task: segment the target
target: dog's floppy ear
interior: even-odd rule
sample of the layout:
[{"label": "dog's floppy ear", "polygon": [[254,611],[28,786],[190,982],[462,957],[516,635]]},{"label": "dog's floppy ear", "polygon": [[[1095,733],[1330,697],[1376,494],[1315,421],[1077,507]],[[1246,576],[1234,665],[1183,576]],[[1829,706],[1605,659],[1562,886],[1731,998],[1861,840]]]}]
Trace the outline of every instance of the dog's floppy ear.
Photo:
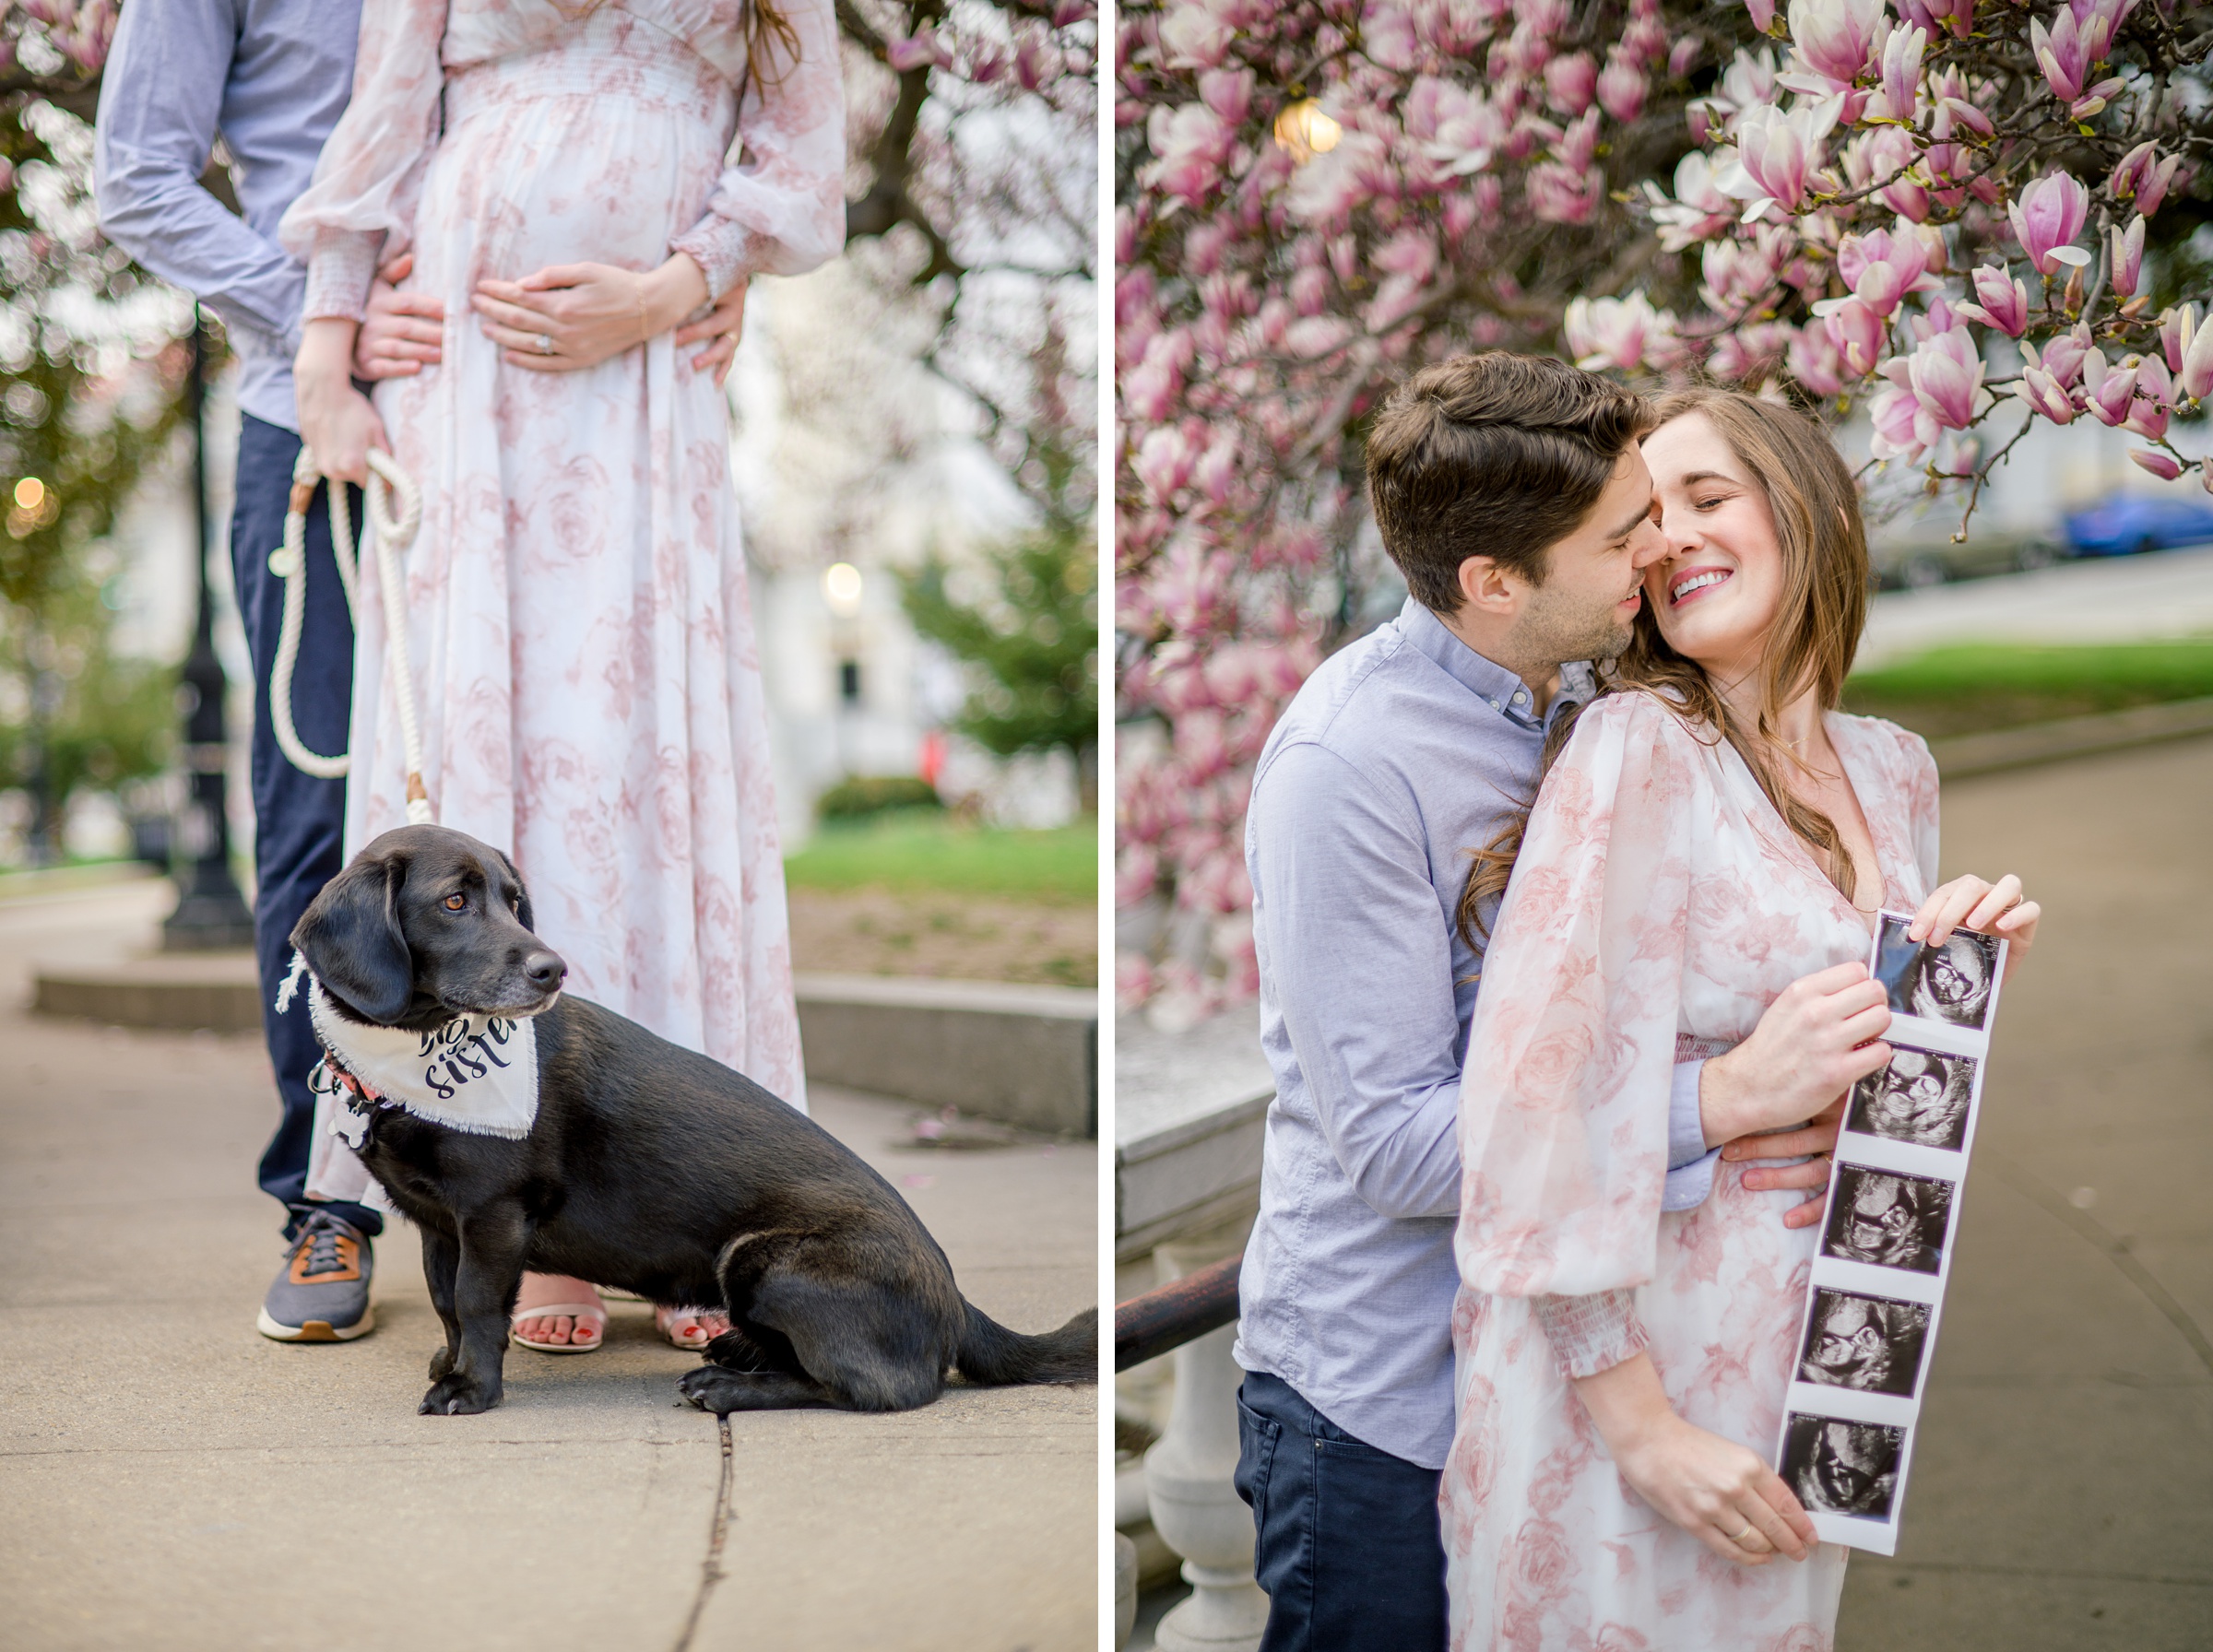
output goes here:
[{"label": "dog's floppy ear", "polygon": [[535,932],[532,905],[526,886],[511,858],[502,852],[496,851],[509,877],[515,880],[517,902],[516,913],[517,920],[525,929]]},{"label": "dog's floppy ear", "polygon": [[396,897],[405,868],[388,856],[360,856],[323,888],[295,927],[290,938],[313,972],[331,992],[373,1021],[390,1023],[404,1014],[413,998],[412,959],[399,923]]}]

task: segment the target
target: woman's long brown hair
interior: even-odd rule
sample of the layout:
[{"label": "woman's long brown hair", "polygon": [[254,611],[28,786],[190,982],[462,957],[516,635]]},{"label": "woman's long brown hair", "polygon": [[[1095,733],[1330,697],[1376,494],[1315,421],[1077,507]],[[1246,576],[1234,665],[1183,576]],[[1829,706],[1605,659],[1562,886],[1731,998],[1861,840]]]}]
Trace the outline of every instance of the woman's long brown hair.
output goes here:
[{"label": "woman's long brown hair", "polygon": [[[1601,695],[1639,689],[1659,690],[1693,729],[1711,729],[1734,747],[1789,828],[1812,849],[1817,863],[1849,900],[1853,894],[1855,868],[1832,820],[1800,799],[1784,781],[1785,765],[1805,767],[1777,734],[1781,711],[1810,688],[1823,712],[1835,708],[1864,624],[1869,571],[1864,523],[1853,480],[1825,429],[1793,409],[1735,392],[1702,386],[1669,393],[1654,407],[1654,427],[1691,413],[1705,415],[1766,495],[1781,555],[1783,588],[1763,663],[1757,720],[1750,726],[1728,707],[1702,667],[1675,652],[1661,635],[1649,601],[1639,612],[1628,649],[1604,675]],[[1506,890],[1530,815],[1525,808],[1489,844],[1476,850],[1458,910],[1459,931],[1473,948],[1487,931],[1481,909]],[[1560,716],[1548,732],[1540,761],[1539,785],[1571,732],[1580,709]]]}]

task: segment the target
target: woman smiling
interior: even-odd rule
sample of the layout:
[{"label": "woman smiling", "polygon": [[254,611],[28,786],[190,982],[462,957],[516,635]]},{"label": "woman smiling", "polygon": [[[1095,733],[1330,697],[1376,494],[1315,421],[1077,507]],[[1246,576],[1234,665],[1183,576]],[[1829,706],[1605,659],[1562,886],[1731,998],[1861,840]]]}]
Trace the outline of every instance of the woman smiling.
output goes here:
[{"label": "woman smiling", "polygon": [[1863,966],[1879,908],[1916,908],[1911,938],[1940,944],[1959,926],[2005,936],[2017,963],[2033,940],[2039,914],[2013,877],[1936,883],[1937,775],[1923,742],[1891,725],[1836,710],[1864,618],[1868,561],[1852,478],[1820,429],[1793,412],[1739,395],[1696,389],[1667,397],[1643,446],[1667,553],[1645,572],[1646,608],[1604,693],[1584,709],[1545,779],[1519,843],[1479,856],[1464,910],[1505,887],[1470,1039],[1462,1096],[1456,1435],[1441,1493],[1456,1646],[1608,1645],[1634,1629],[1650,1644],[1719,1648],[1829,1644],[1847,1552],[1816,1544],[1811,1520],[1768,1460],[1781,1422],[1816,1234],[1747,1148],[1734,1146],[1701,1206],[1663,1214],[1671,1068],[1746,1042],[1785,993],[1819,989],[1842,1005],[1841,1032],[1872,1072],[1888,1061],[1886,993]]}]

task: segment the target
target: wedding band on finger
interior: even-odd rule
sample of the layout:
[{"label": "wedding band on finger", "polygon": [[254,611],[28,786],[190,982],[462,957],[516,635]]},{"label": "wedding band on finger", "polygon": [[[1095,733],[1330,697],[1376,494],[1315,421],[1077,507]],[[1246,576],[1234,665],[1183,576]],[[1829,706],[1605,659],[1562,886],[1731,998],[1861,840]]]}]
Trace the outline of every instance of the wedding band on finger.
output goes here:
[{"label": "wedding band on finger", "polygon": [[553,337],[549,334],[541,332],[535,336],[535,348],[541,356],[550,356],[553,354],[555,347]]}]

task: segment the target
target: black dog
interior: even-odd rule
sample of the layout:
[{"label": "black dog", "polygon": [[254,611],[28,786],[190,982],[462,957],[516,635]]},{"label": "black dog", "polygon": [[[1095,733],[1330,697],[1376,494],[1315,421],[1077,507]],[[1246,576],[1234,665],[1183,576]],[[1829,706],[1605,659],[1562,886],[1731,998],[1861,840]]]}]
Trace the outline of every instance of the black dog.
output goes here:
[{"label": "black dog", "polygon": [[388,832],[365,848],[309,907],[291,936],[337,1014],[367,1025],[430,1032],[466,1013],[535,1017],[539,1079],[538,1117],[522,1140],[463,1132],[387,1105],[370,1112],[360,1156],[420,1232],[430,1293],[446,1331],[421,1412],[479,1412],[499,1402],[510,1315],[525,1268],[586,1278],[672,1305],[724,1304],[733,1325],[679,1386],[696,1404],[714,1412],[820,1405],[883,1411],[922,1406],[939,1397],[952,1369],[976,1384],[1095,1381],[1096,1310],[1043,1336],[1012,1333],[964,1301],[943,1253],[902,1198],[842,1143],[749,1079],[589,1002],[559,995],[566,966],[532,934],[529,901],[506,856],[457,832],[423,825]]}]

